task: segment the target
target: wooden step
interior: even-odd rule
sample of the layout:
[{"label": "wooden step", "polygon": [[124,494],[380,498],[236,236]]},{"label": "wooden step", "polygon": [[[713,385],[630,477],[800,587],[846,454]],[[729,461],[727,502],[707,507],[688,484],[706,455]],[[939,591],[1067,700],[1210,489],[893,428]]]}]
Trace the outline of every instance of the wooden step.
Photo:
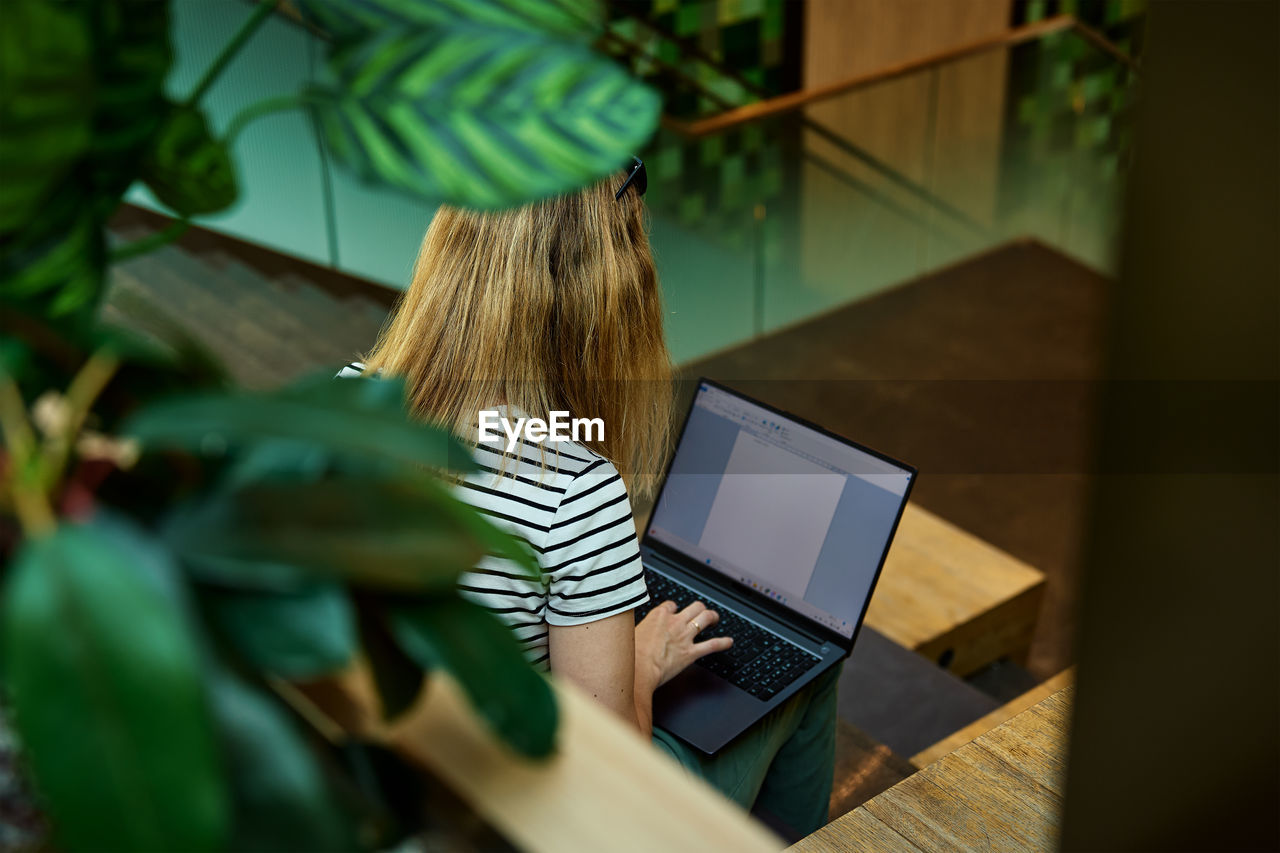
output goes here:
[{"label": "wooden step", "polygon": [[1074,667],[1071,667],[936,743],[912,756],[909,762],[917,768],[923,768],[1016,716],[1049,696],[1074,683]]},{"label": "wooden step", "polygon": [[837,719],[834,782],[829,805],[829,816],[833,818],[843,815],[906,778],[915,772],[915,768],[901,756],[854,725],[841,719]]},{"label": "wooden step", "polygon": [[872,627],[864,625],[849,658],[845,661],[839,682],[838,709],[839,716],[905,758],[923,750],[997,709],[1000,703],[953,674],[881,634]]},{"label": "wooden step", "polygon": [[1070,708],[1074,688],[1066,688],[947,755],[789,848],[802,853],[859,850],[894,851],[1022,851],[1056,849],[1062,802]]},{"label": "wooden step", "polygon": [[913,503],[908,503],[866,616],[866,623],[904,647],[910,648],[961,676],[1003,657],[1021,658],[1028,649],[1045,586],[1044,574]]}]

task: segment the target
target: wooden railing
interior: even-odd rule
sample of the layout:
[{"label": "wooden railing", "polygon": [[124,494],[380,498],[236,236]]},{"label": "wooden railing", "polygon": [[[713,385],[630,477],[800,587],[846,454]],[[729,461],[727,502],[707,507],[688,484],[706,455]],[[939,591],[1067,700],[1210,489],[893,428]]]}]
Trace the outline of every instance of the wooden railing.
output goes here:
[{"label": "wooden railing", "polygon": [[939,65],[998,48],[1012,46],[1037,39],[1056,32],[1073,31],[1136,71],[1139,63],[1100,33],[1084,24],[1071,15],[1063,14],[907,61],[888,64],[874,71],[856,75],[826,84],[751,103],[701,119],[686,121],[664,116],[663,125],[680,134],[692,137],[704,136],[769,117],[787,113],[860,89],[912,74]]},{"label": "wooden railing", "polygon": [[778,853],[785,843],[742,809],[661,752],[613,713],[570,683],[550,679],[559,710],[556,752],[547,760],[533,761],[520,757],[491,733],[447,672],[432,672],[415,706],[390,726],[380,721],[375,689],[367,668],[359,665],[332,679],[303,686],[276,682],[280,694],[324,735],[337,743],[350,734],[384,745],[443,782],[507,840],[528,853],[564,853],[568,851],[609,851],[613,853],[705,853],[727,849],[740,853]]}]

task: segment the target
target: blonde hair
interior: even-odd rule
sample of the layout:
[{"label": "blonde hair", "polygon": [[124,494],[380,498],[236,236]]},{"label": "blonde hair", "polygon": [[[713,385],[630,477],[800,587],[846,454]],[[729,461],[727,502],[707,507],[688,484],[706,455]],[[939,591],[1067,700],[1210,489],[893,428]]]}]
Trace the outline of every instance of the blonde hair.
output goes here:
[{"label": "blonde hair", "polygon": [[651,493],[666,456],[672,403],[671,362],[664,340],[660,292],[648,238],[644,203],[631,188],[617,201],[613,195],[627,175],[623,171],[576,192],[506,210],[485,212],[440,205],[421,243],[409,289],[403,294],[365,361],[367,370],[405,377],[410,405],[418,416],[441,423],[469,441],[475,438],[479,411],[502,403],[530,417],[549,418],[550,411],[566,411],[574,418],[602,418],[604,439],[580,442],[616,465],[633,498]]}]

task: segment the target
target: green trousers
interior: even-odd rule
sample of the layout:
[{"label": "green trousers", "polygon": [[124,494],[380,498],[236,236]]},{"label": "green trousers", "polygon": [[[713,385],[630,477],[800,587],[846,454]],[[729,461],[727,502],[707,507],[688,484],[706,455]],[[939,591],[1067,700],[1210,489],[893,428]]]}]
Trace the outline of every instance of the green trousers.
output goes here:
[{"label": "green trousers", "polygon": [[653,742],[685,767],[746,809],[762,808],[802,835],[808,835],[826,824],[834,774],[837,683],[843,662],[824,673],[711,758],[703,755],[660,728],[654,727]]}]

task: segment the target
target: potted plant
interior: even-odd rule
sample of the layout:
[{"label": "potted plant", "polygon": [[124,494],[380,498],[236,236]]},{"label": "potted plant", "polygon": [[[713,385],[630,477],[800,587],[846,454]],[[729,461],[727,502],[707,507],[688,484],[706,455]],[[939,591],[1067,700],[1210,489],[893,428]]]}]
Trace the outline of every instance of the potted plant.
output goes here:
[{"label": "potted plant", "polygon": [[[488,551],[538,568],[527,549],[450,495],[447,478],[470,470],[470,456],[450,435],[409,415],[399,381],[312,377],[276,391],[251,394],[231,388],[215,364],[179,339],[157,347],[99,327],[95,318],[109,264],[174,239],[196,217],[227,208],[238,196],[233,139],[254,118],[281,109],[309,109],[336,158],[367,180],[432,199],[481,208],[517,204],[577,187],[617,167],[652,134],[658,98],[589,48],[601,24],[599,9],[585,0],[296,0],[290,10],[324,35],[331,83],[252,106],[217,137],[200,109],[201,98],[276,4],[260,2],[187,99],[173,103],[162,92],[172,55],[166,2],[8,0],[0,41],[0,430],[0,686],[27,770],[58,847],[69,849],[343,849],[387,846],[407,827],[395,758],[335,733],[309,712],[325,677],[358,666],[371,674],[384,717],[410,705],[431,669],[449,670],[479,715],[513,748],[535,759],[553,750],[556,716],[553,696],[501,622],[457,596],[455,578]],[[177,215],[172,228],[109,252],[103,225],[137,179]]]}]

